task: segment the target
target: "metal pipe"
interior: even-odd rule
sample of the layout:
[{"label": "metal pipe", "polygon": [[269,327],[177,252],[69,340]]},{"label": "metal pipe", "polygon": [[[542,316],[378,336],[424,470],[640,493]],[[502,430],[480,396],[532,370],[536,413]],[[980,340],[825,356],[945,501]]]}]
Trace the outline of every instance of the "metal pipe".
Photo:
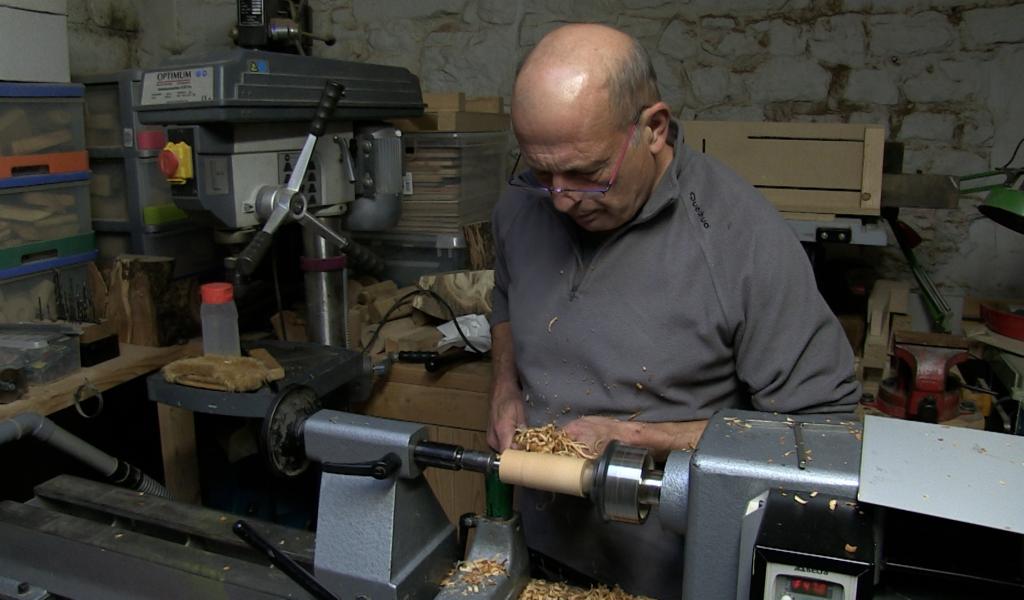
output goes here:
[{"label": "metal pipe", "polygon": [[132,465],[107,454],[55,424],[49,419],[36,413],[24,413],[0,422],[0,445],[30,436],[48,444],[82,462],[100,473],[110,481],[119,485],[159,496],[168,497],[166,490],[157,482]]},{"label": "metal pipe", "polygon": [[[307,332],[310,341],[330,346],[345,347],[347,335],[347,301],[344,281],[346,274],[344,270],[330,270],[328,271],[308,271],[304,274],[307,308]],[[303,228],[303,239],[305,256],[311,259],[320,260],[336,256],[340,253],[335,249],[334,245],[309,228]],[[333,230],[340,228],[340,217],[320,217]]]}]

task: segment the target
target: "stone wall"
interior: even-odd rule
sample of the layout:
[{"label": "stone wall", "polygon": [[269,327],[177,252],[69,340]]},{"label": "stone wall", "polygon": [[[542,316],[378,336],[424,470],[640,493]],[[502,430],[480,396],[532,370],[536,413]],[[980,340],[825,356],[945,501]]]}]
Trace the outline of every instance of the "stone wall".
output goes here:
[{"label": "stone wall", "polygon": [[[890,139],[906,143],[905,171],[961,175],[975,173],[1006,162],[1024,131],[1024,76],[1024,3],[1005,0],[657,0],[311,0],[317,33],[331,33],[339,39],[334,47],[317,46],[314,52],[322,56],[405,66],[420,76],[426,91],[461,90],[474,95],[510,95],[515,65],[543,34],[566,22],[596,21],[615,26],[637,37],[654,57],[664,97],[682,118],[880,123],[887,127]],[[918,257],[943,288],[992,295],[1024,295],[1024,237],[992,224],[975,210],[978,198],[964,198],[958,211],[905,211],[905,217],[924,237]],[[170,55],[198,52],[227,45],[227,34],[234,22],[234,0],[143,0],[134,63],[150,66]],[[890,249],[875,257],[885,276],[909,278],[899,253]],[[88,6],[132,4],[126,0],[89,0]],[[104,28],[101,10],[88,13],[92,26]],[[119,28],[136,23],[113,20]]]}]

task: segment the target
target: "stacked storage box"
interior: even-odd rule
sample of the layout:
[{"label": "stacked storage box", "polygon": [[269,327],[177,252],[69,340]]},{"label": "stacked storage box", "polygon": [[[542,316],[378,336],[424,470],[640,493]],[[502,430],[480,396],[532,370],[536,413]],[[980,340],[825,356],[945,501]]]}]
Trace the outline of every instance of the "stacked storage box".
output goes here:
[{"label": "stacked storage box", "polygon": [[141,70],[127,70],[113,74],[82,78],[85,88],[85,135],[93,177],[90,189],[93,222],[101,261],[111,261],[120,254],[138,254],[175,257],[175,276],[182,277],[218,268],[219,261],[211,230],[199,227],[173,203],[169,185],[159,168],[158,155],[166,141],[162,128],[140,125],[134,110],[141,93]]},{"label": "stacked storage box", "polygon": [[88,296],[84,287],[86,264],[96,258],[95,244],[90,221],[88,162],[85,150],[83,111],[83,89],[81,85],[0,82],[0,322],[42,319],[65,319],[82,320],[88,317]]},{"label": "stacked storage box", "polygon": [[507,174],[509,134],[507,130],[488,132],[417,132],[404,134],[406,183],[400,220],[394,231],[358,238],[384,259],[388,269],[387,276],[402,285],[413,283],[422,274],[468,268],[468,255],[462,227],[490,219],[491,212],[504,186]]}]

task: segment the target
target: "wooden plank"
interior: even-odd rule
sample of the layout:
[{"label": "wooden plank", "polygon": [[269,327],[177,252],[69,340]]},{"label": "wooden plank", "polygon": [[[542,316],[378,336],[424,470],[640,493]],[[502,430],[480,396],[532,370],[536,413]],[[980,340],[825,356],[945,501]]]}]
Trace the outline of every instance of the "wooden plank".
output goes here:
[{"label": "wooden plank", "polygon": [[201,498],[198,474],[198,463],[193,412],[188,410],[158,403],[158,414],[165,487],[175,500],[192,504],[201,504]]},{"label": "wooden plank", "polygon": [[759,187],[759,191],[780,211],[792,212],[817,213],[851,215],[878,215],[878,210],[861,208],[861,193],[857,191],[833,191],[782,189],[771,189]]},{"label": "wooden plank", "polygon": [[120,356],[95,366],[83,369],[56,381],[47,384],[30,386],[25,396],[14,402],[0,406],[0,419],[7,418],[26,412],[34,412],[47,415],[71,406],[76,391],[87,384],[100,392],[105,391],[127,381],[154,371],[179,358],[201,355],[201,344],[198,339],[187,344],[167,347],[149,347],[120,344]]},{"label": "wooden plank", "polygon": [[885,130],[880,127],[867,127],[865,131],[861,191],[862,191],[861,208],[870,210],[874,213],[880,212],[883,173],[882,175]]},{"label": "wooden plank", "polygon": [[475,113],[451,111],[445,111],[437,113],[428,113],[421,117],[410,119],[394,119],[389,121],[397,128],[406,132],[431,131],[454,131],[467,132],[504,131],[509,129],[511,119],[505,114]]},{"label": "wooden plank", "polygon": [[480,431],[485,431],[489,420],[489,394],[428,386],[414,385],[385,381],[367,404],[357,408],[356,412],[387,418]]},{"label": "wooden plank", "polygon": [[439,373],[428,373],[422,365],[406,363],[397,363],[393,365],[388,377],[388,381],[405,384],[426,386],[488,394],[491,386],[492,368],[490,361],[474,361],[456,365]]},{"label": "wooden plank", "polygon": [[832,213],[820,213],[800,212],[780,211],[780,214],[786,219],[802,221],[829,222],[829,221],[835,221],[836,215]]},{"label": "wooden plank", "polygon": [[467,111],[465,94],[461,92],[423,92],[423,98],[427,110],[431,112],[444,111]]},{"label": "wooden plank", "polygon": [[502,96],[479,96],[477,97],[470,97],[466,98],[464,110],[471,112],[494,113],[504,113],[504,104]]}]

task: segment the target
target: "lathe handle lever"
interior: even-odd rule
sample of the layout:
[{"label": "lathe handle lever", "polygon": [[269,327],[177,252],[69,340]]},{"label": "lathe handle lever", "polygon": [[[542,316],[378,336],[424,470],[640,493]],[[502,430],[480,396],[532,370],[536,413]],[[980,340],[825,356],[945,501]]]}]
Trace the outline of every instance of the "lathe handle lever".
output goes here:
[{"label": "lathe handle lever", "polygon": [[358,476],[368,476],[380,480],[386,479],[398,471],[401,466],[401,459],[396,453],[389,453],[377,460],[361,463],[321,463],[323,472],[335,474]]}]

